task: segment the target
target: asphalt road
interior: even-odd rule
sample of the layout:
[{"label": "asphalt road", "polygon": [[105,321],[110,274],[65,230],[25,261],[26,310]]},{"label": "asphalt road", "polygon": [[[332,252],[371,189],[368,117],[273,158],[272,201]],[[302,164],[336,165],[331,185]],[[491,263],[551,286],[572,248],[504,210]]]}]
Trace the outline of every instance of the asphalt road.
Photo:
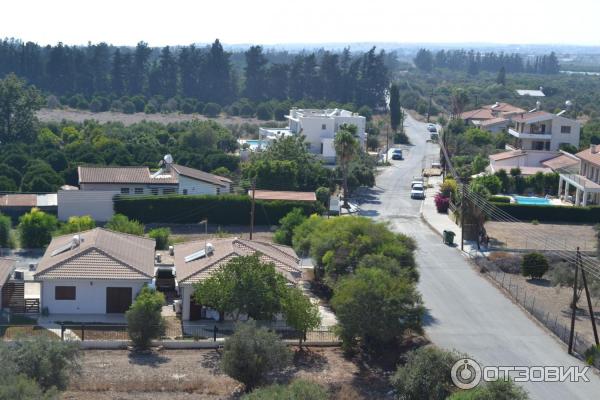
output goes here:
[{"label": "asphalt road", "polygon": [[[419,288],[428,311],[425,330],[428,337],[438,346],[467,354],[484,366],[585,366],[582,362],[568,355],[564,346],[476,271],[457,249],[443,245],[439,236],[430,229],[420,218],[421,201],[409,199],[411,177],[420,174],[421,169],[437,157],[439,153],[438,145],[425,142],[429,135],[424,124],[407,116],[405,128],[413,146],[400,146],[404,149],[405,161],[395,161],[378,176],[376,187],[363,193],[359,202],[362,215],[388,222],[394,231],[405,233],[415,238],[418,244],[416,256],[420,272]],[[580,399],[600,399],[600,378],[594,372],[588,371],[590,382],[564,383],[531,382],[523,384],[533,399],[555,400]]]}]

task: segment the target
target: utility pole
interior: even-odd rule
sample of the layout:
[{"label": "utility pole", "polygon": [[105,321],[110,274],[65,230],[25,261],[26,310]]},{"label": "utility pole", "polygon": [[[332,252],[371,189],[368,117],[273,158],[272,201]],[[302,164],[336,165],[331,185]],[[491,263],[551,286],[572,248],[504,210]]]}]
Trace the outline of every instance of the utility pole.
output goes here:
[{"label": "utility pole", "polygon": [[207,229],[208,221],[209,220],[205,219],[201,221],[197,224],[204,224],[205,226],[205,233],[204,248],[206,252],[207,242]]},{"label": "utility pole", "polygon": [[[588,306],[588,312],[589,312],[593,330],[595,342],[597,346],[600,345],[599,340],[595,319],[593,308],[589,291],[585,272],[583,268],[581,270],[582,275],[582,279],[586,295],[587,302]],[[577,260],[580,265],[581,263],[581,255],[578,249],[577,256]]]},{"label": "utility pole", "polygon": [[249,239],[252,240],[253,238],[254,223],[255,213],[255,198],[256,182],[256,178],[253,178],[252,185],[252,194],[251,211],[250,230]]},{"label": "utility pole", "polygon": [[386,124],[386,151],[385,158],[386,164],[388,163],[389,145],[389,124]]},{"label": "utility pole", "polygon": [[432,89],[429,97],[429,101],[427,115],[427,121],[429,124],[430,120],[430,116],[432,104],[433,88]]},{"label": "utility pole", "polygon": [[575,269],[575,276],[573,290],[573,299],[571,307],[572,307],[571,324],[568,349],[568,353],[572,355],[573,346],[574,334],[576,311],[577,295],[578,277],[580,249],[577,246],[577,254],[578,256],[576,260]]},{"label": "utility pole", "polygon": [[461,187],[461,192],[462,196],[461,201],[461,251],[464,251],[464,234],[465,230],[464,228],[465,224],[464,221],[466,205],[466,187],[464,183],[463,183]]}]

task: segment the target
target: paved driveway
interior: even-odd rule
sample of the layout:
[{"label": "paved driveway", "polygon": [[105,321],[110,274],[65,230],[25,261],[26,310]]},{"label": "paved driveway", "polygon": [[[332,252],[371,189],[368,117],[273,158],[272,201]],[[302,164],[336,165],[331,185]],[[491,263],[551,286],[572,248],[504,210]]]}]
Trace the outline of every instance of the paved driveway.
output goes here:
[{"label": "paved driveway", "polygon": [[[419,246],[416,256],[421,276],[419,285],[427,310],[426,333],[435,344],[444,348],[457,350],[468,354],[484,365],[497,366],[584,366],[581,362],[567,354],[565,347],[534,322],[518,307],[475,271],[458,250],[443,245],[439,236],[420,220],[419,213],[421,202],[409,198],[410,178],[419,172],[431,158],[439,154],[438,146],[427,142],[426,125],[407,116],[407,132],[414,146],[409,147],[404,161],[392,161],[392,167],[387,168],[378,176],[377,187],[362,194],[361,214],[388,222],[394,231],[406,233],[414,237]],[[590,371],[591,383],[526,383],[525,387],[534,399],[600,399],[600,379]]]}]

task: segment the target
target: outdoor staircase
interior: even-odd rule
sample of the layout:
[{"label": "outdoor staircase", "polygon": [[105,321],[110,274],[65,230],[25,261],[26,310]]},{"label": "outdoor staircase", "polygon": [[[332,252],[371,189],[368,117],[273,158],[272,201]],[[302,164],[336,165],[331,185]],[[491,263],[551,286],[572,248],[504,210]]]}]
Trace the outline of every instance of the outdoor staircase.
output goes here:
[{"label": "outdoor staircase", "polygon": [[23,314],[36,313],[40,313],[40,306],[39,299],[26,299],[24,296],[24,282],[12,282],[8,281],[2,288],[2,304],[4,308],[9,308],[12,313]]}]

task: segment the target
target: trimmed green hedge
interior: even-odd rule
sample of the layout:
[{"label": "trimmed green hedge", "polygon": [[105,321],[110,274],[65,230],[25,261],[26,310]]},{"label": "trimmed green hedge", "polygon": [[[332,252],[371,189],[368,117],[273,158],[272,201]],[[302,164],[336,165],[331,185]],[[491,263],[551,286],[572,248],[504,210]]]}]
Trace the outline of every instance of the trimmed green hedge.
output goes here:
[{"label": "trimmed green hedge", "polygon": [[581,207],[561,206],[552,206],[512,204],[493,202],[494,205],[517,219],[527,221],[534,220],[552,222],[590,223],[591,224],[600,223],[600,206]]},{"label": "trimmed green hedge", "polygon": [[510,197],[504,196],[492,196],[487,199],[491,202],[498,203],[510,203],[511,200]]},{"label": "trimmed green hedge", "polygon": [[[157,196],[117,196],[114,201],[114,211],[144,223],[196,223],[207,218],[211,224],[234,225],[245,225],[250,223],[251,199],[248,195],[179,195]],[[318,202],[274,201],[257,200],[255,210],[255,225],[277,225],[279,220],[294,208],[301,208],[306,216],[323,212],[323,206]]]}]

